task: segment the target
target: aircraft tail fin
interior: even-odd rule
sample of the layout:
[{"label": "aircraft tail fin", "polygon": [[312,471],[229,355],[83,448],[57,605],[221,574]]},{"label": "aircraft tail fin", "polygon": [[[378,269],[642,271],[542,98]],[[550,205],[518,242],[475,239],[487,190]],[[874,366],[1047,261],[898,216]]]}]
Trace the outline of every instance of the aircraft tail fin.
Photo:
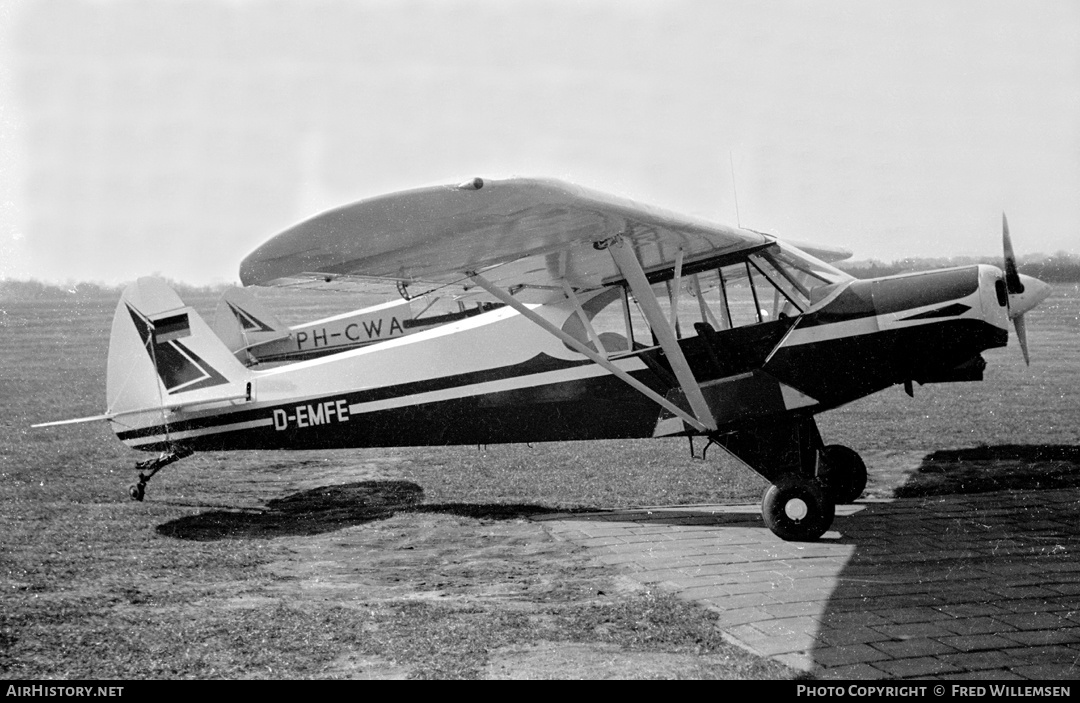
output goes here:
[{"label": "aircraft tail fin", "polygon": [[141,278],[124,290],[114,315],[109,348],[106,389],[108,418],[127,426],[140,423],[137,416],[145,412],[159,414],[166,409],[177,409],[251,398],[251,374],[193,308],[184,304],[177,294],[162,280],[157,278]]},{"label": "aircraft tail fin", "polygon": [[290,328],[281,322],[272,311],[259,300],[243,289],[234,287],[227,290],[219,302],[215,312],[213,330],[240,361],[246,363],[252,360],[246,350],[270,342],[287,338],[290,334]]}]

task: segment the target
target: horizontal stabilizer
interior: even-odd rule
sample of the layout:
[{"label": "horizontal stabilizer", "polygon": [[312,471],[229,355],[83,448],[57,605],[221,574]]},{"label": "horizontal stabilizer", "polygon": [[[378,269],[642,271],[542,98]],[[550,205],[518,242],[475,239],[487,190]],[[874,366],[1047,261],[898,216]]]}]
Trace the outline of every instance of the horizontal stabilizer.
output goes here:
[{"label": "horizontal stabilizer", "polygon": [[250,389],[246,389],[244,394],[220,397],[212,397],[197,401],[173,402],[155,406],[128,410],[121,412],[103,414],[94,416],[42,423],[30,425],[34,428],[40,428],[103,421],[109,421],[125,416],[145,413],[158,412],[163,409],[172,410],[190,410],[215,404],[241,400],[250,401],[251,397]]},{"label": "horizontal stabilizer", "polygon": [[84,423],[109,420],[116,416],[110,414],[102,414],[102,415],[48,422],[34,424],[30,426],[33,428],[41,428]]}]

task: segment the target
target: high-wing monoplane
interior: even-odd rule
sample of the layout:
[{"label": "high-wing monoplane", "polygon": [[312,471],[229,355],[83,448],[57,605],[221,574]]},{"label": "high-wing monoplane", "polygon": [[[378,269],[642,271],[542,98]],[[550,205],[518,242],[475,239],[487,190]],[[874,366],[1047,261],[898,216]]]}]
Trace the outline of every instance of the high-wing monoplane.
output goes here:
[{"label": "high-wing monoplane", "polygon": [[[318,215],[273,237],[241,262],[243,285],[342,289],[385,284],[405,301],[289,329],[240,294],[226,297],[213,330],[161,280],[144,278],[126,288],[115,312],[108,359],[107,412],[102,416],[129,447],[161,454],[143,463],[130,495],[141,501],[149,477],[168,463],[199,450],[379,447],[691,436],[720,446],[770,483],[762,502],[763,520],[776,535],[789,540],[816,540],[831,526],[836,504],[857,500],[867,483],[866,465],[853,449],[823,442],[814,416],[890,386],[983,379],[983,350],[1006,345],[1011,320],[1027,359],[1023,314],[1047,297],[1049,286],[1018,272],[1004,220],[1004,268],[976,265],[858,281],[829,264],[849,254],[836,248],[793,244],[749,229],[718,225],[553,179],[476,180],[365,199]],[[420,302],[438,296],[456,301],[458,312],[426,318]]]}]

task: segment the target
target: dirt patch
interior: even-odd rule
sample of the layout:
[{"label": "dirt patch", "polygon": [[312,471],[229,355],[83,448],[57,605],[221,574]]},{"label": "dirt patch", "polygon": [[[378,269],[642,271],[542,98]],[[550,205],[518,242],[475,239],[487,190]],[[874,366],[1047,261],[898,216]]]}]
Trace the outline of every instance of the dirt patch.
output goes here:
[{"label": "dirt patch", "polygon": [[[552,679],[792,677],[796,672],[752,656],[724,641],[711,612],[651,589],[608,568],[590,563],[586,549],[552,537],[542,526],[524,519],[486,520],[423,510],[405,510],[391,517],[324,534],[283,539],[286,555],[263,567],[277,578],[269,590],[278,602],[302,602],[307,607],[348,609],[372,638],[386,642],[386,650],[349,651],[334,659],[321,675],[362,679],[465,676],[483,678]],[[429,623],[431,640],[443,639],[437,647],[421,640]]]},{"label": "dirt patch", "polygon": [[350,602],[394,601],[404,599],[466,602],[477,599],[523,602],[566,589],[557,577],[574,571],[576,592],[613,590],[608,573],[584,565],[577,546],[553,540],[540,525],[523,520],[484,523],[454,515],[408,511],[371,523],[313,537],[293,538],[282,542],[290,556],[265,567],[280,578],[274,588],[302,592],[307,597],[331,597],[347,606]]},{"label": "dirt patch", "polygon": [[588,644],[569,642],[541,642],[533,644],[503,648],[492,653],[490,661],[484,670],[484,679],[607,679],[611,680],[642,679],[703,679],[716,678],[716,672],[725,666],[725,658],[687,654],[629,652],[619,646],[600,643]]}]

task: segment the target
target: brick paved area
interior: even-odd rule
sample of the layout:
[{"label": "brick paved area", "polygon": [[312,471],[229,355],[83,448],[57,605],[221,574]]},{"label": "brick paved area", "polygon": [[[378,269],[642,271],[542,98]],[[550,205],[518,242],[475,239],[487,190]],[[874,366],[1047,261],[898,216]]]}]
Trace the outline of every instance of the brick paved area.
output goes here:
[{"label": "brick paved area", "polygon": [[758,506],[684,506],[543,517],[552,534],[589,547],[601,562],[620,566],[641,583],[654,584],[716,610],[727,637],[746,648],[825,678],[1071,679],[1080,676],[1080,489],[1007,492],[868,502],[840,507],[831,531],[816,543],[782,542],[763,525]]}]

